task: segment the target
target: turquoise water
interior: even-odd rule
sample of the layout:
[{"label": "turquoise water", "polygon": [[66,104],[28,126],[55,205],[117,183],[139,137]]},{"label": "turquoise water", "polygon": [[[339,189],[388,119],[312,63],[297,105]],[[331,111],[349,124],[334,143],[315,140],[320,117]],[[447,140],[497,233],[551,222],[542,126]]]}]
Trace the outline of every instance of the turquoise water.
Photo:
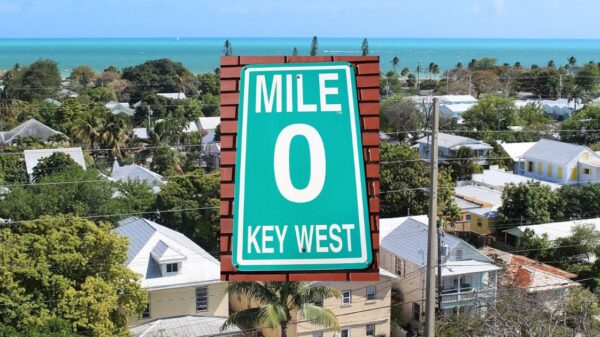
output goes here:
[{"label": "turquoise water", "polygon": [[[88,65],[99,72],[112,64],[120,68],[139,64],[149,59],[170,58],[181,62],[195,73],[210,71],[218,66],[219,58],[225,38],[138,39],[106,39],[0,39],[0,70],[12,67],[15,63],[28,64],[40,58],[49,58],[57,61],[63,74],[68,75],[71,68],[80,65]],[[438,63],[442,69],[448,69],[460,62],[466,65],[472,58],[495,57],[499,63],[520,61],[525,67],[535,63],[543,67],[551,58],[559,65],[565,64],[568,57],[575,56],[579,62],[600,61],[600,40],[523,40],[501,39],[409,39],[373,38],[369,40],[370,55],[380,55],[383,70],[391,69],[391,59],[396,55],[400,60],[400,69],[405,66],[414,70],[420,61],[425,67],[431,62]],[[310,49],[311,38],[232,38],[234,55],[291,55],[293,48],[297,47],[301,55],[307,55]],[[362,38],[319,38],[319,55],[360,55]]]}]

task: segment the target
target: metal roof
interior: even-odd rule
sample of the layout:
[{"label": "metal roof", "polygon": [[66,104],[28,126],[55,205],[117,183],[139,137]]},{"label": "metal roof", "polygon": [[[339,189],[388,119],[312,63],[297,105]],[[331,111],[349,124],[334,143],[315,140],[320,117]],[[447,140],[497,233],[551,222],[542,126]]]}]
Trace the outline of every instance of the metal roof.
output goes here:
[{"label": "metal roof", "polygon": [[505,143],[503,142],[499,144],[509,156],[512,160],[516,162],[520,160],[524,153],[528,151],[530,148],[536,144],[536,142],[531,142],[509,143]]},{"label": "metal roof", "polygon": [[163,177],[159,174],[152,171],[142,166],[136,164],[120,166],[116,160],[115,160],[111,174],[111,178],[115,180],[124,181],[135,181],[146,182],[152,186],[159,186],[164,184]]},{"label": "metal roof", "polygon": [[205,130],[215,130],[220,123],[220,117],[199,117],[198,122],[199,120],[199,123],[200,129]]},{"label": "metal roof", "polygon": [[514,183],[515,184],[531,182],[536,182],[549,187],[553,190],[560,189],[561,185],[536,179],[515,174],[511,172],[505,171],[496,167],[489,167],[491,168],[480,173],[472,174],[472,181],[476,183],[488,186],[497,189],[502,190],[506,184]]},{"label": "metal roof", "polygon": [[170,247],[161,240],[154,246],[151,252],[152,258],[158,263],[165,263],[176,262],[187,259],[182,254],[175,249]]},{"label": "metal roof", "polygon": [[584,151],[587,150],[595,157],[595,153],[585,146],[551,140],[545,139],[541,139],[526,152],[521,156],[525,159],[535,159],[542,160],[560,165],[564,165],[568,163]]},{"label": "metal roof", "polygon": [[237,326],[232,326],[221,332],[221,327],[227,318],[223,317],[215,317],[183,316],[171,318],[160,319],[130,328],[132,335],[140,337],[188,337],[221,336],[243,336],[241,331]]},{"label": "metal roof", "polygon": [[55,130],[38,121],[32,118],[22,123],[16,127],[8,131],[0,132],[0,140],[2,143],[9,144],[16,140],[16,138],[21,137],[32,137],[39,138],[46,141],[51,137],[58,134],[61,134],[61,132]]},{"label": "metal roof", "polygon": [[[438,138],[438,146],[441,148],[452,148],[464,146],[471,147],[475,146],[478,149],[482,148],[485,149],[492,149],[492,147],[488,144],[471,138],[465,137],[444,133],[439,133]],[[430,137],[424,137],[417,140],[417,143],[429,144]]]},{"label": "metal roof", "polygon": [[[404,217],[400,218],[380,219],[380,233],[389,233],[384,236],[380,236],[381,246],[390,252],[421,267],[426,265],[427,257],[427,238],[428,236],[427,221],[423,222],[423,217]],[[450,250],[454,249],[462,240],[452,235],[445,233],[442,241],[448,246]],[[381,230],[387,226],[388,229]],[[389,230],[390,227],[394,229]]]},{"label": "metal roof", "polygon": [[173,93],[157,93],[157,95],[163,97],[167,98],[172,99],[184,100],[187,99],[186,94],[182,92],[177,92]]},{"label": "metal roof", "polygon": [[[119,226],[114,230],[120,235],[129,239],[128,258],[126,264],[130,269],[141,275],[141,286],[147,289],[165,289],[214,283],[220,281],[220,264],[216,259],[184,235],[180,233],[149,220],[135,217],[130,217],[119,222]],[[177,274],[162,278],[157,262],[152,256],[153,251],[157,253],[155,249],[160,241],[186,259],[181,262],[181,268]]]},{"label": "metal roof", "polygon": [[584,219],[567,221],[533,225],[520,226],[502,231],[515,236],[521,237],[527,229],[531,230],[538,236],[547,235],[548,240],[552,241],[572,235],[572,231],[574,227],[584,225],[591,225],[598,231],[600,231],[600,218],[593,218],[589,219]]},{"label": "metal roof", "polygon": [[48,157],[57,152],[66,153],[78,164],[85,170],[86,169],[86,165],[83,153],[80,147],[74,148],[63,148],[47,149],[25,150],[24,155],[26,167],[27,174],[31,176],[33,172],[33,170],[41,159]]},{"label": "metal roof", "polygon": [[449,276],[471,274],[476,273],[494,271],[502,269],[497,266],[490,263],[474,260],[464,260],[460,261],[448,261],[442,265],[442,276]]},{"label": "metal roof", "polygon": [[464,186],[460,186],[455,188],[455,194],[460,197],[471,199],[468,201],[476,201],[483,202],[492,205],[498,205],[498,206],[502,204],[502,193],[498,191],[490,189],[485,187],[473,185],[468,185]]}]

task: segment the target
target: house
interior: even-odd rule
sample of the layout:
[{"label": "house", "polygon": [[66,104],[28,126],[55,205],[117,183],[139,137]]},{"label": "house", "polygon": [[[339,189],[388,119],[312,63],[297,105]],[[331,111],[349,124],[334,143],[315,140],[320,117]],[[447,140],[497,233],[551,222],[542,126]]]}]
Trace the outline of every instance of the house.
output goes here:
[{"label": "house", "polygon": [[522,155],[530,149],[536,142],[527,142],[513,143],[499,142],[499,144],[502,148],[508,155],[514,164],[513,168],[513,172],[518,173],[518,169],[522,160]]},{"label": "house", "polygon": [[163,97],[165,98],[179,100],[183,100],[187,99],[186,94],[182,92],[177,92],[173,93],[157,93],[157,96]]},{"label": "house", "polygon": [[476,173],[472,175],[472,183],[482,186],[490,188],[495,190],[502,191],[507,184],[517,184],[531,182],[536,182],[549,187],[553,190],[559,189],[562,185],[533,178],[530,178],[501,169],[497,166],[490,166],[490,168],[485,170],[481,173]]},{"label": "house", "polygon": [[529,177],[551,182],[563,185],[568,184],[574,184],[593,183],[600,182],[600,156],[586,146],[567,143],[546,139],[542,139],[534,145],[522,155],[522,164],[519,170],[519,174]]},{"label": "house", "polygon": [[44,101],[51,104],[57,107],[63,106],[61,105],[63,104],[59,101],[55,99],[52,98],[48,98]]},{"label": "house", "polygon": [[106,102],[105,106],[113,115],[117,115],[122,114],[130,117],[135,115],[135,110],[130,107],[128,102],[119,102],[111,101],[107,103]]},{"label": "house", "polygon": [[[390,310],[392,295],[392,283],[398,276],[380,267],[380,280],[376,282],[318,282],[340,290],[341,298],[329,297],[314,304],[330,309],[336,315],[340,328],[339,332],[306,322],[296,313],[292,311],[292,319],[288,326],[287,335],[299,337],[361,337],[381,335],[390,336],[392,328]],[[248,298],[241,296],[236,297],[230,296],[230,305],[233,311],[239,311],[254,306]],[[280,337],[279,331],[265,327],[260,331],[264,337]]]},{"label": "house", "polygon": [[206,131],[215,131],[217,127],[220,123],[220,117],[199,117],[197,122],[198,126],[198,129],[203,132]]},{"label": "house", "polygon": [[122,181],[133,181],[144,182],[151,186],[154,193],[160,192],[161,186],[165,184],[161,175],[150,170],[142,166],[135,164],[120,166],[118,161],[114,160],[113,166],[110,178],[113,180]]},{"label": "house", "polygon": [[180,316],[182,317],[176,317],[164,319],[158,319],[151,322],[143,324],[130,328],[131,336],[142,337],[204,337],[208,336],[215,337],[220,336],[224,337],[235,336],[247,336],[237,327],[230,327],[221,332],[221,327],[227,318],[223,317]]},{"label": "house", "polygon": [[510,246],[516,247],[521,243],[521,239],[524,235],[526,230],[530,230],[538,237],[546,236],[549,241],[553,242],[561,238],[569,237],[576,226],[589,225],[594,227],[598,231],[600,231],[600,218],[587,219],[573,220],[549,223],[533,225],[525,225],[512,228],[503,231],[504,236],[503,241]]},{"label": "house", "polygon": [[557,119],[562,119],[570,117],[573,112],[580,109],[584,107],[584,105],[580,99],[575,100],[571,99],[562,98],[554,100],[534,100],[536,99],[516,100],[515,103],[516,107],[522,107],[528,104],[535,104],[542,108],[546,114],[550,115]]},{"label": "house", "polygon": [[[205,335],[219,334],[220,325],[214,323],[223,321],[229,314],[229,300],[226,283],[220,281],[220,264],[216,259],[184,235],[147,219],[130,217],[118,222],[118,226],[115,230],[119,235],[128,239],[128,253],[126,265],[141,276],[141,287],[148,291],[149,299],[148,307],[140,319],[131,319],[131,330],[146,336],[199,336],[196,331],[203,331]],[[179,331],[175,327],[188,327]]]},{"label": "house", "polygon": [[577,275],[549,265],[534,260],[521,255],[517,255],[513,254],[489,247],[483,247],[481,252],[495,261],[495,263],[503,267],[504,271],[503,277],[500,281],[501,285],[513,288],[519,288],[530,294],[534,294],[545,299],[563,297],[570,288],[582,286],[577,282],[573,281]]},{"label": "house", "polygon": [[79,147],[74,148],[61,148],[47,149],[25,150],[24,155],[26,167],[26,172],[32,182],[33,178],[33,172],[39,161],[44,158],[48,157],[57,152],[67,153],[71,158],[85,170],[86,168],[86,164],[82,149]]},{"label": "house", "polygon": [[499,217],[498,209],[502,204],[502,192],[482,186],[472,185],[463,185],[455,187],[455,201],[461,210],[461,219],[455,223],[445,223],[445,230],[452,232],[470,232],[485,236],[493,233],[495,223]]},{"label": "house", "polygon": [[40,139],[46,141],[53,136],[57,135],[62,133],[51,128],[38,121],[32,118],[12,129],[8,131],[0,131],[0,142],[5,145],[8,145],[14,142],[20,137],[31,137]]},{"label": "house", "polygon": [[445,95],[440,97],[440,113],[446,116],[454,118],[460,119],[463,113],[470,109],[477,104],[478,100],[474,97],[470,95]]},{"label": "house", "polygon": [[[401,318],[404,322],[408,322],[412,329],[421,329],[424,315],[424,293],[426,278],[428,223],[428,216],[415,216],[398,218],[380,219],[380,266],[390,271],[399,277],[393,284],[399,294],[400,312]],[[464,241],[452,235],[445,233],[440,239],[441,243],[440,250],[442,258],[441,269],[441,302],[437,304],[439,309],[450,315],[466,311],[484,311],[486,306],[495,300],[496,293],[497,271],[501,269],[493,264],[492,260]]]},{"label": "house", "polygon": [[146,140],[149,139],[148,130],[147,128],[143,127],[139,128],[133,128],[133,132],[134,136],[142,140]]},{"label": "house", "polygon": [[[493,148],[488,144],[471,138],[443,133],[439,133],[438,140],[439,162],[444,163],[445,159],[455,157],[459,148],[463,147],[467,147],[473,150],[474,154],[473,162],[482,165],[487,165],[489,154]],[[420,157],[423,159],[430,160],[430,149],[431,137],[429,136],[418,139],[417,141]]]}]

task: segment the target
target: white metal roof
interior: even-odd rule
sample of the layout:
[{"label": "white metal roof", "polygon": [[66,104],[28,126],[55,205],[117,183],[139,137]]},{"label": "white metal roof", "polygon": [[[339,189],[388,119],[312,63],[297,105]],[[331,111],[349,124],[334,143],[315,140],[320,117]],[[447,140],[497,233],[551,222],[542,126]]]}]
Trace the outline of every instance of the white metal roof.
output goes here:
[{"label": "white metal roof", "polygon": [[146,182],[152,186],[159,186],[164,184],[163,177],[159,174],[152,171],[142,166],[136,164],[120,166],[118,162],[115,160],[111,174],[111,178],[116,180],[123,181],[135,181]]},{"label": "white metal roof", "polygon": [[27,174],[31,176],[35,167],[41,159],[51,156],[53,153],[60,152],[68,154],[72,159],[84,169],[86,169],[86,165],[83,153],[80,147],[74,148],[63,148],[47,149],[25,150],[24,155],[26,167]]},{"label": "white metal roof", "polygon": [[190,123],[189,121],[186,127],[183,131],[184,133],[188,133],[197,132],[199,131],[198,127],[195,121],[191,121]]},{"label": "white metal roof", "polygon": [[472,181],[478,184],[481,184],[496,189],[502,190],[506,184],[514,183],[515,184],[531,182],[537,182],[542,185],[550,187],[553,191],[559,189],[561,185],[515,174],[496,167],[489,167],[491,168],[480,173],[472,174]]},{"label": "white metal roof", "polygon": [[142,337],[194,337],[217,336],[243,336],[241,330],[236,326],[231,326],[221,332],[221,327],[227,318],[223,317],[199,316],[183,316],[177,317],[161,319],[133,327],[130,330],[133,336]]},{"label": "white metal roof", "polygon": [[199,128],[202,130],[207,130],[207,131],[211,130],[215,130],[220,123],[220,117],[199,117],[198,122],[199,120]]},{"label": "white metal roof", "polygon": [[[119,226],[114,230],[120,235],[129,239],[127,267],[141,275],[141,284],[144,289],[166,289],[193,286],[220,282],[220,265],[218,261],[204,250],[184,235],[180,233],[149,220],[136,217],[130,217],[119,222]],[[167,246],[185,258],[181,263],[181,267],[178,274],[163,277],[158,264],[151,255],[157,244],[161,241]]]},{"label": "white metal roof", "polygon": [[596,230],[600,231],[600,218],[594,218],[590,219],[584,219],[550,223],[533,225],[520,226],[503,231],[505,232],[521,238],[526,229],[530,229],[538,236],[547,235],[549,241],[553,241],[562,238],[570,236],[574,227],[582,225],[590,225],[594,226]]},{"label": "white metal roof", "polygon": [[187,99],[186,94],[182,92],[178,92],[173,93],[157,93],[157,95],[163,97],[171,99],[175,99],[182,100]]},{"label": "white metal roof", "polygon": [[[471,138],[465,137],[444,133],[439,133],[438,138],[438,146],[442,148],[446,148],[450,149],[464,146],[469,147],[480,149],[480,148],[489,149],[493,148],[488,144]],[[428,144],[429,140],[428,137],[423,137],[419,139],[418,138],[417,143]]]},{"label": "white metal roof", "polygon": [[16,138],[21,137],[34,137],[39,138],[46,141],[51,137],[58,134],[61,134],[61,132],[55,130],[38,121],[32,118],[12,129],[8,131],[0,132],[0,140],[2,143],[9,144],[16,140]]},{"label": "white metal roof", "polygon": [[455,194],[458,196],[482,202],[489,203],[487,204],[498,206],[502,204],[502,193],[498,191],[490,189],[485,187],[472,185],[465,186],[455,187]]},{"label": "white metal roof", "polygon": [[442,95],[444,96],[440,96],[440,103],[449,105],[452,104],[470,104],[472,105],[477,103],[478,101],[476,98],[470,95]]},{"label": "white metal roof", "polygon": [[535,159],[542,160],[560,165],[567,164],[577,156],[586,150],[592,153],[592,156],[596,156],[594,152],[585,146],[545,139],[541,139],[526,152],[521,156],[525,159]]},{"label": "white metal roof", "polygon": [[501,269],[501,268],[491,263],[474,260],[463,260],[459,261],[448,261],[442,265],[442,277],[450,276],[470,274],[483,272],[496,271]]},{"label": "white metal roof", "polygon": [[465,112],[472,108],[475,104],[461,103],[457,103],[455,104],[441,104],[440,107],[440,112],[445,115],[449,115],[453,117],[457,117],[462,115]]},{"label": "white metal roof", "polygon": [[524,153],[528,151],[532,146],[536,144],[536,142],[531,142],[511,143],[507,143],[503,142],[499,144],[509,156],[512,160],[516,162],[520,160]]},{"label": "white metal roof", "polygon": [[140,139],[149,139],[148,132],[147,128],[133,128],[133,132],[136,137]]}]

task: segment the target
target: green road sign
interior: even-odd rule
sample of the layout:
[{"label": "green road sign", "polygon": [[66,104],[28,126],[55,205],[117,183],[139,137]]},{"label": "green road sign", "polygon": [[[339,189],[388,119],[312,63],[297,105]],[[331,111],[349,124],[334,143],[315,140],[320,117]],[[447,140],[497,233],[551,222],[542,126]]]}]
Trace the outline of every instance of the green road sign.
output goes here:
[{"label": "green road sign", "polygon": [[252,65],[244,67],[241,75],[238,126],[232,263],[239,271],[282,271],[307,270],[363,269],[369,266],[372,258],[365,176],[354,70],[349,63],[312,63],[308,64],[284,64]]}]

